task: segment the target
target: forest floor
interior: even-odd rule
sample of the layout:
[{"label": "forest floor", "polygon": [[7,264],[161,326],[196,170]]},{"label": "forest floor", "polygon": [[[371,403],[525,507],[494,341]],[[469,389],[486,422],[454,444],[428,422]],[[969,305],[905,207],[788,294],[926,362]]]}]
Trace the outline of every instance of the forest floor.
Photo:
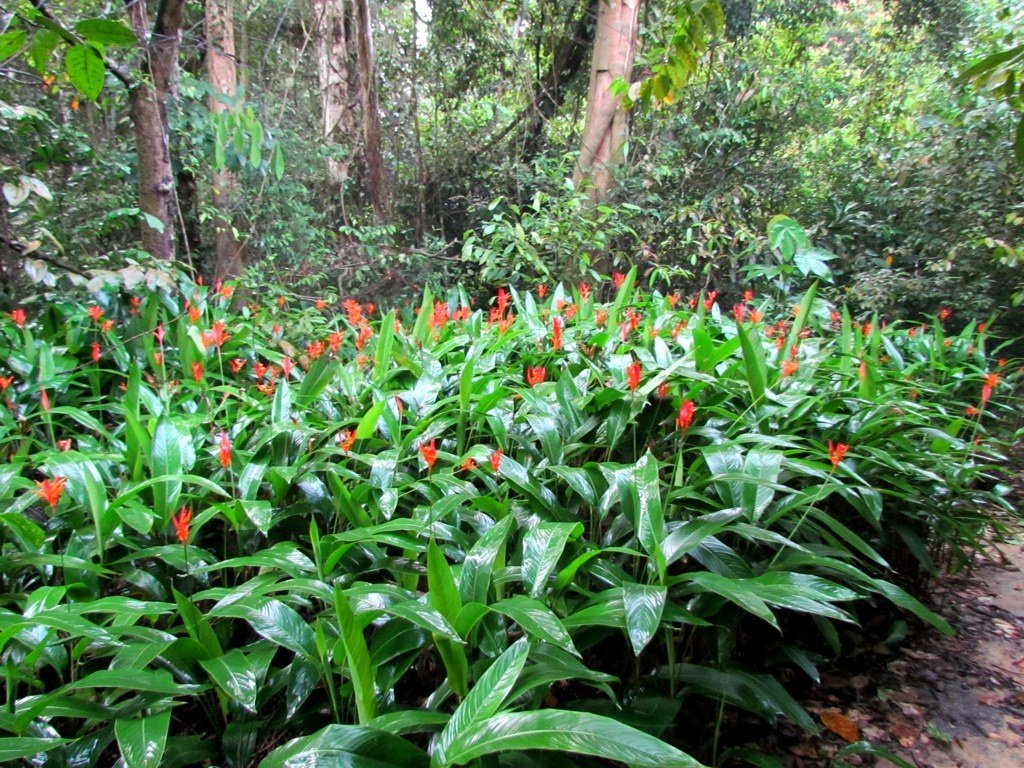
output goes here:
[{"label": "forest floor", "polygon": [[[890,768],[895,764],[877,753],[885,749],[914,768],[1019,768],[1024,765],[1024,537],[991,547],[965,572],[937,580],[929,602],[957,631],[947,639],[928,626],[909,628],[906,639],[896,644],[867,646],[846,656],[842,665],[822,675],[822,683],[801,703],[824,726],[819,734],[809,734],[781,724],[767,740],[773,744],[751,743],[745,745],[773,754],[787,768],[827,768],[846,764]],[[839,753],[845,745],[863,740],[882,750],[849,756]]]}]

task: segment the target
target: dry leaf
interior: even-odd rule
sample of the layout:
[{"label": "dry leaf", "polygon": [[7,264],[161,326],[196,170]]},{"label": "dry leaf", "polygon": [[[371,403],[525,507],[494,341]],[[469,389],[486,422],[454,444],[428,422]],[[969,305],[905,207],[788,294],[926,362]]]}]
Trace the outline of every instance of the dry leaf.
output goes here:
[{"label": "dry leaf", "polygon": [[838,735],[846,741],[852,743],[859,740],[859,730],[857,724],[849,718],[833,710],[825,710],[820,715],[820,719],[827,729]]}]

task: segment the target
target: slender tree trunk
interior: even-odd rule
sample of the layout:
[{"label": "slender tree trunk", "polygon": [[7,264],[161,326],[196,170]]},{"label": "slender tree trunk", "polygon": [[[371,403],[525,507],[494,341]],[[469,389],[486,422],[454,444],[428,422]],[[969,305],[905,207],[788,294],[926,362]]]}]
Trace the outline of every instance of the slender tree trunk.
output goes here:
[{"label": "slender tree trunk", "polygon": [[354,0],[354,15],[356,30],[361,112],[366,170],[365,187],[376,218],[381,221],[386,218],[386,195],[383,164],[381,155],[379,105],[372,31],[372,18],[368,0]]},{"label": "slender tree trunk", "polygon": [[[207,44],[206,65],[211,88],[210,109],[215,116],[231,109],[220,96],[234,99],[237,89],[237,71],[236,67],[232,0],[206,0],[205,7],[206,40]],[[227,168],[215,168],[213,175],[213,202],[217,213],[216,224],[216,254],[214,270],[216,278],[239,277],[244,271],[245,266],[242,246],[236,234],[240,223],[235,211],[238,191],[238,173]]]},{"label": "slender tree trunk", "polygon": [[601,0],[599,5],[587,108],[580,154],[574,170],[573,181],[578,185],[585,180],[590,182],[589,194],[595,202],[605,198],[609,190],[613,169],[624,161],[623,150],[627,134],[627,116],[621,105],[622,97],[611,94],[611,84],[620,78],[630,81],[639,25],[639,0]]},{"label": "slender tree trunk", "polygon": [[138,160],[139,209],[160,224],[155,226],[144,220],[141,225],[142,247],[159,260],[172,260],[175,255],[174,233],[177,219],[174,180],[170,157],[167,101],[173,94],[178,63],[185,0],[162,0],[151,30],[145,0],[125,0],[131,25],[138,39],[142,77],[134,84],[129,93],[129,108],[135,131]]},{"label": "slender tree trunk", "polygon": [[332,155],[328,162],[328,177],[340,196],[344,195],[344,187],[349,175],[354,151],[355,122],[350,105],[349,78],[349,48],[345,16],[346,12],[344,0],[312,0],[316,26],[318,75],[322,109],[322,133],[324,141]]}]

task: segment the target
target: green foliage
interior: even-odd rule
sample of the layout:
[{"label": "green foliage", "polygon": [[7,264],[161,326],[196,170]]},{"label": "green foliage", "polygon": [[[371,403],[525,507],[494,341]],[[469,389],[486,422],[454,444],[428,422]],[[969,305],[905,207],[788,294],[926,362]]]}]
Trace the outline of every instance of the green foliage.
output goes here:
[{"label": "green foliage", "polygon": [[490,308],[473,309],[464,291],[424,295],[418,318],[410,306],[382,313],[354,301],[320,306],[279,289],[234,305],[231,286],[201,287],[169,271],[170,286],[148,291],[142,278],[117,274],[87,302],[40,300],[0,319],[0,637],[7,701],[0,719],[0,756],[16,762],[44,753],[52,766],[123,759],[127,765],[211,763],[279,765],[313,761],[365,765],[464,765],[480,758],[544,765],[587,764],[549,752],[595,755],[635,765],[694,765],[707,746],[667,728],[681,704],[698,713],[702,697],[811,728],[811,721],[772,673],[772,648],[784,641],[806,671],[809,653],[839,653],[840,629],[887,602],[946,632],[949,626],[912,595],[913,573],[932,573],[945,557],[956,563],[1001,528],[1006,510],[996,473],[1004,424],[1019,409],[1016,362],[999,360],[990,336],[972,326],[951,334],[945,313],[928,324],[862,325],[809,291],[794,317],[788,304],[758,296],[725,313],[713,297],[639,291],[632,269],[605,304],[594,287],[546,283],[547,294],[502,290]]}]

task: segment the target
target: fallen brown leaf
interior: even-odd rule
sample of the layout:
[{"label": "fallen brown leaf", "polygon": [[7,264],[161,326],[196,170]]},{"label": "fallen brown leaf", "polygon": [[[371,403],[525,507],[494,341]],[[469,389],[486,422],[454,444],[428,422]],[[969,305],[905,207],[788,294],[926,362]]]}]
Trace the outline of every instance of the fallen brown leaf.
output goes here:
[{"label": "fallen brown leaf", "polygon": [[852,720],[839,712],[832,710],[827,710],[820,713],[820,719],[827,729],[838,735],[850,744],[860,739],[858,725]]}]

